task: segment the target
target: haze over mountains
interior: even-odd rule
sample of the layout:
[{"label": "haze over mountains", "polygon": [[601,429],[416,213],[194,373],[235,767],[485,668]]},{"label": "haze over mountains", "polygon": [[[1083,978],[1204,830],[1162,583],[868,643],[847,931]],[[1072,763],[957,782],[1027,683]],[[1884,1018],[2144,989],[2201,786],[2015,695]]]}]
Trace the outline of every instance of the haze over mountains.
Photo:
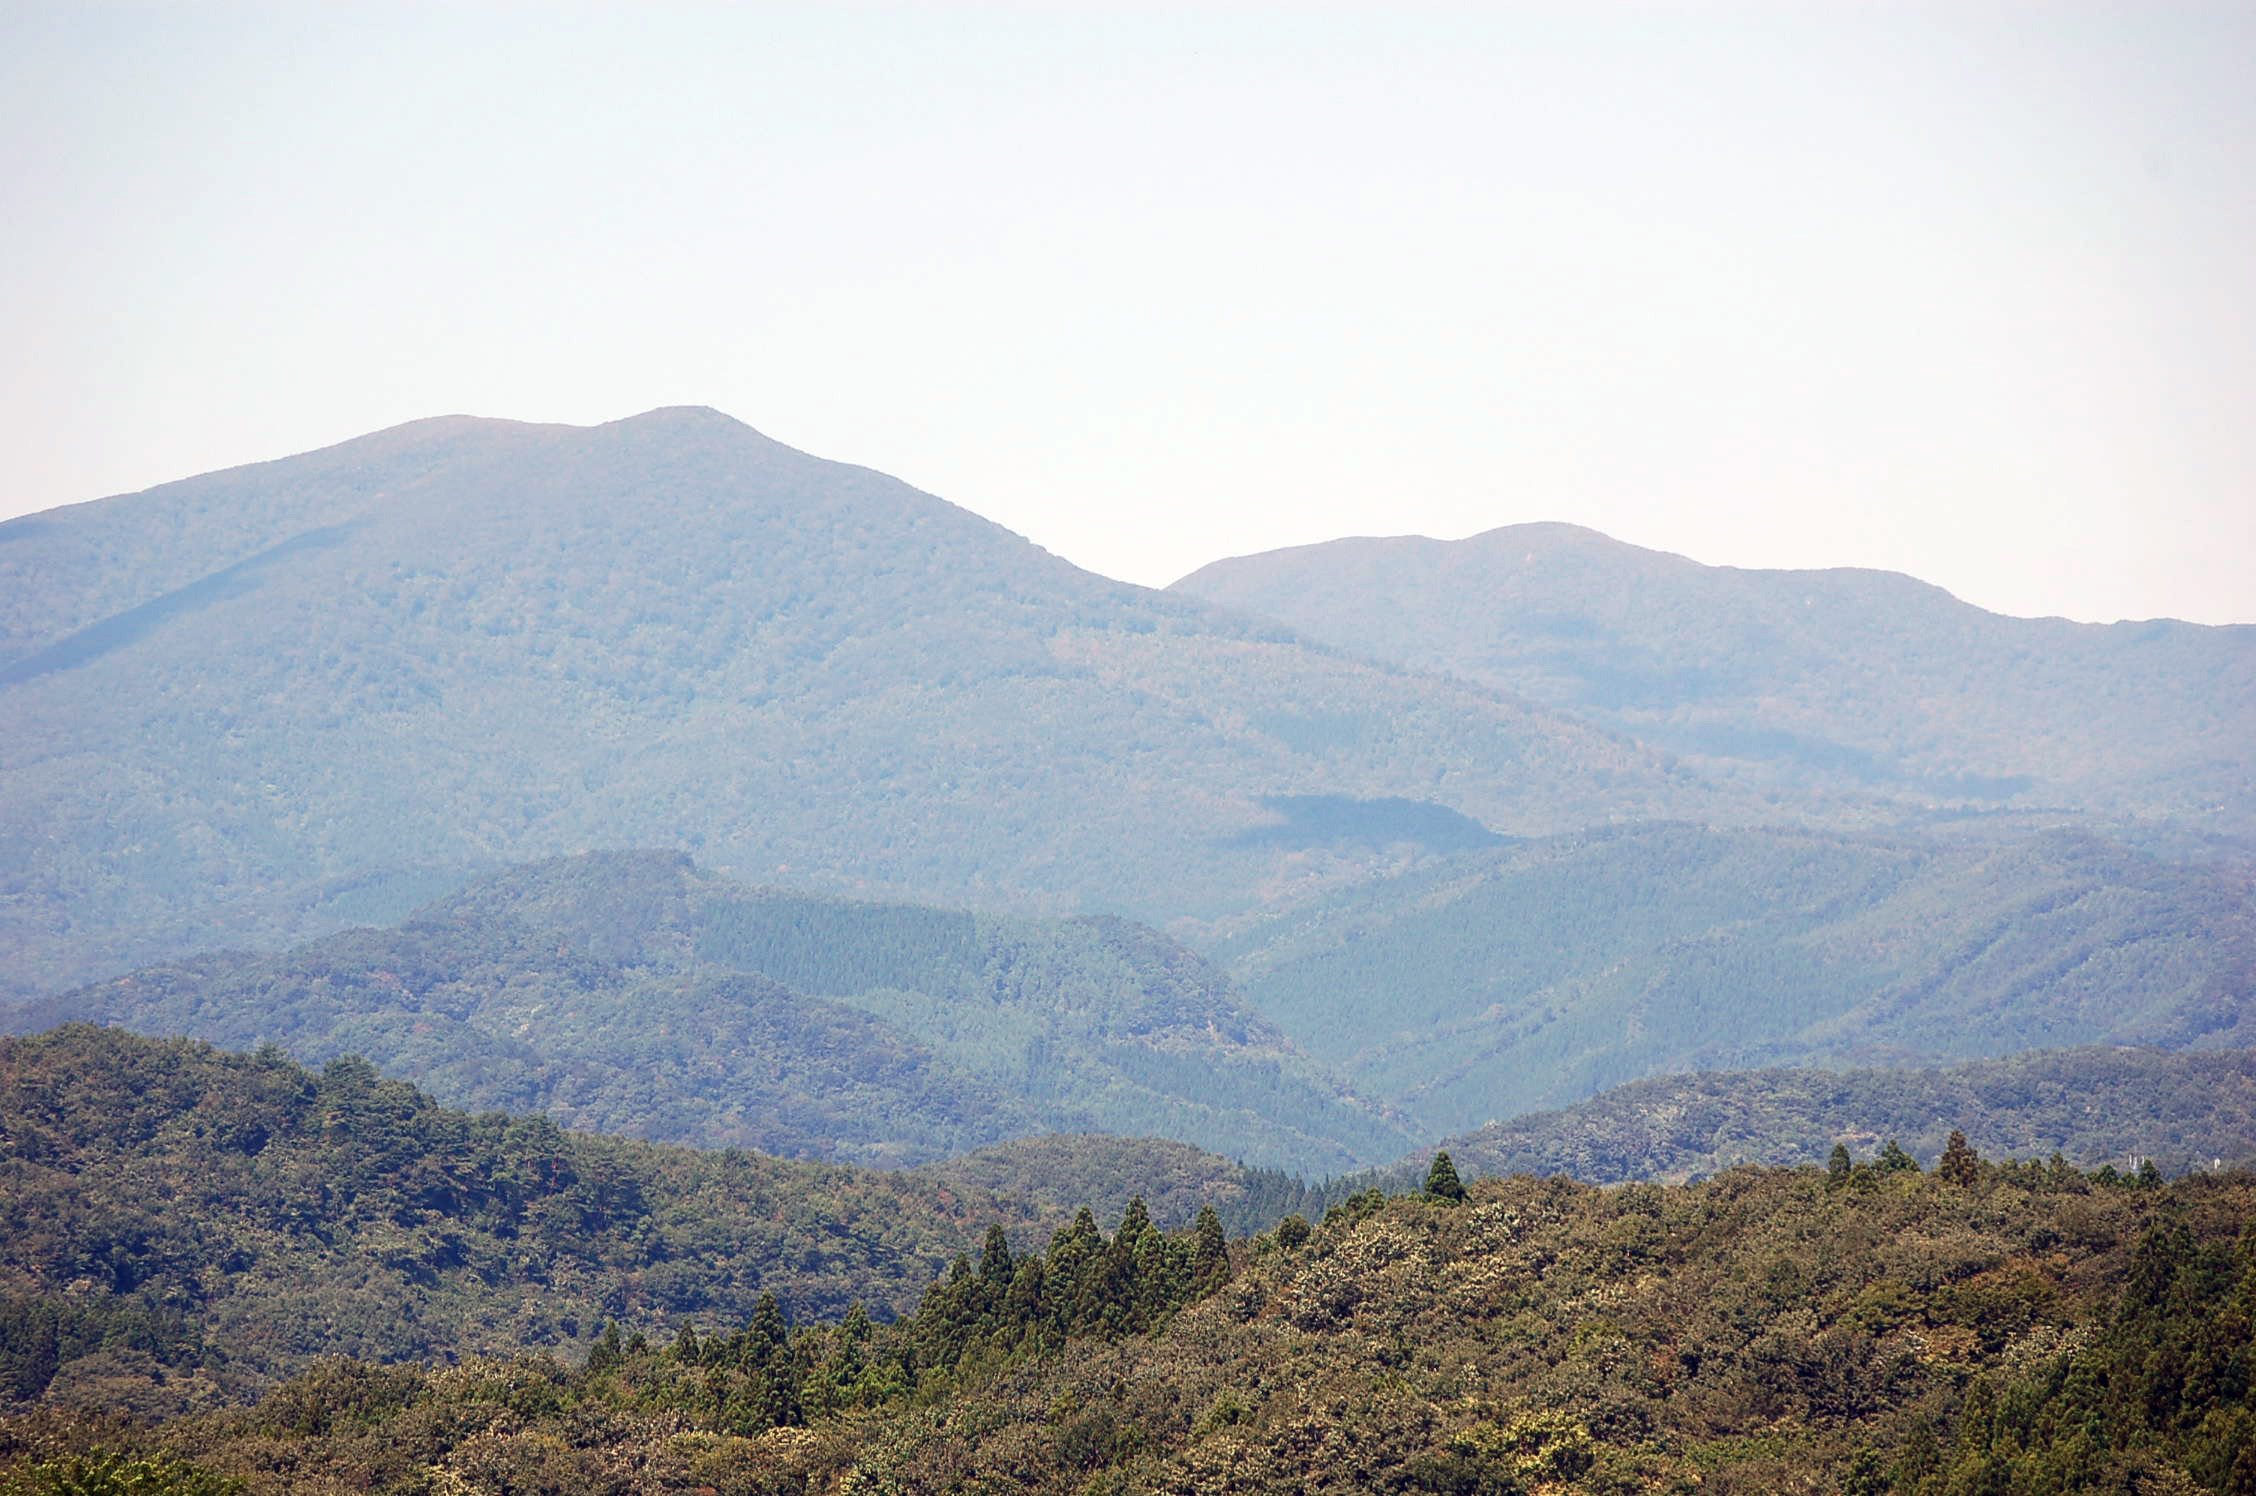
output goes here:
[{"label": "haze over mountains", "polygon": [[1617,729],[1740,782],[1783,790],[1880,794],[1918,804],[1948,803],[2194,819],[2210,831],[2256,833],[2256,625],[2204,626],[2163,619],[2106,626],[1993,615],[1905,575],[1865,570],[1767,571],[1702,565],[1566,524],[1513,524],[1453,543],[1414,537],[1341,540],[1213,562],[1170,589],[1286,623],[1306,635],[1381,660],[1489,684]]},{"label": "haze over mountains", "polygon": [[246,1045],[273,1038],[311,1060],[359,1049],[458,1104],[546,1109],[581,1125],[873,1163],[915,1163],[1043,1130],[1152,1132],[1313,1174],[1386,1163],[1429,1140],[1660,1072],[1748,1065],[1936,1062],[2095,1042],[2212,1050],[2249,1043],[2256,968],[2251,858],[2256,629],[1998,619],[1903,576],[1712,569],[1563,526],[1519,526],[1463,542],[1351,541],[1214,564],[1163,593],[1103,580],[897,479],[799,453],[709,409],[668,409],[590,429],[442,417],[308,454],[0,524],[0,995],[23,997],[17,1028],[83,1016]]},{"label": "haze over mountains", "polygon": [[[1652,814],[1747,818],[1757,806],[1617,737],[1490,690],[1353,659],[1208,604],[1099,579],[896,479],[797,453],[714,411],[677,408],[589,429],[452,418],[415,423],[326,450],[0,524],[1,866],[7,867],[0,973],[18,988],[51,988],[230,939],[275,944],[361,917],[393,918],[480,866],[594,847],[679,846],[743,878],[1034,912],[1109,910],[1158,919],[1224,916],[1308,882],[1401,862],[1431,824],[1430,802],[1511,834]],[[1329,826],[1323,807],[1377,800],[1380,825]]]}]

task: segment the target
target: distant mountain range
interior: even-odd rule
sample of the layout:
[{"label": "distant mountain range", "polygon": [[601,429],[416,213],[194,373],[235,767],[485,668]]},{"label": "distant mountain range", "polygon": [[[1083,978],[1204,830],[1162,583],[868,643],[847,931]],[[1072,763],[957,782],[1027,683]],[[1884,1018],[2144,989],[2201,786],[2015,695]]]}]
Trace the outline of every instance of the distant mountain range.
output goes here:
[{"label": "distant mountain range", "polygon": [[1370,663],[1188,596],[1127,586],[1085,573],[988,522],[879,473],[801,454],[711,410],[673,408],[590,429],[442,417],[291,458],[0,523],[0,983],[46,990],[218,944],[282,945],[356,920],[396,918],[482,867],[595,847],[674,845],[744,879],[1032,913],[1115,912],[1153,920],[1218,917],[1416,856],[1432,831],[1554,832],[1627,816],[1759,819],[1760,802],[1671,766],[1662,754],[1488,688]]},{"label": "distant mountain range", "polygon": [[1486,684],[1639,738],[1731,783],[1803,794],[1876,793],[1913,805],[2084,810],[2119,816],[2170,817],[2245,837],[2256,828],[2256,625],[2204,626],[2163,619],[2106,626],[1995,616],[1905,575],[1867,570],[1772,571],[1706,566],[1567,524],[1514,524],[1453,543],[1417,537],[1346,539],[1215,562],[1176,583],[1171,590],[1263,617],[1365,657]]},{"label": "distant mountain range", "polygon": [[872,1164],[920,1163],[1047,1131],[1154,1134],[1311,1176],[1381,1165],[1431,1141],[1662,1072],[1723,1067],[1925,1063],[2097,1043],[2212,1050],[2256,1043],[2256,629],[2001,619],[1892,574],[1711,569],[1562,525],[1518,526],[1462,542],[1349,541],[1214,564],[1162,593],[1103,580],[897,479],[799,453],[708,409],[668,409],[590,429],[451,418],[0,525],[0,978],[19,1029],[82,1017],[325,1058],[358,1051],[459,1105],[546,1110],[573,1124]]}]

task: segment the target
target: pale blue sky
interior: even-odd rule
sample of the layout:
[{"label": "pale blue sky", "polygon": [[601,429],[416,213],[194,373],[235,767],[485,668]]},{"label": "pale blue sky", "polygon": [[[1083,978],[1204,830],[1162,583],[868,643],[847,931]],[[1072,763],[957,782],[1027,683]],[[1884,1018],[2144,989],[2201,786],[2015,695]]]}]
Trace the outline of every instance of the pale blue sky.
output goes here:
[{"label": "pale blue sky", "polygon": [[2137,6],[751,7],[0,5],[0,515],[98,496],[447,412],[591,423],[673,403],[712,404],[797,447],[894,472],[1102,573],[1159,584],[1216,557],[1354,533],[1464,534],[1520,520],[1565,519],[1715,563],[1898,568],[2004,612],[2256,620],[2256,6]]}]

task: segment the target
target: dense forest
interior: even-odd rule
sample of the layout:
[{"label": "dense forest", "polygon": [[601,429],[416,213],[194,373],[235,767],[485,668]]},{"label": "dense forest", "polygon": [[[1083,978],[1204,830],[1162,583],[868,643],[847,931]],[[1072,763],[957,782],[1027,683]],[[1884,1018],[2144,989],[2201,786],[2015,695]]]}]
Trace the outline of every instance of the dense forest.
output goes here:
[{"label": "dense forest", "polygon": [[688,1315],[741,1320],[768,1294],[796,1319],[838,1318],[857,1305],[883,1320],[911,1308],[931,1278],[999,1221],[1023,1241],[1071,1218],[1074,1200],[1112,1203],[1147,1194],[1160,1225],[1183,1226],[1209,1204],[1239,1231],[1321,1200],[1287,1175],[1245,1169],[1176,1144],[1057,1137],[985,1151],[925,1172],[883,1172],[565,1132],[543,1117],[451,1111],[351,1056],[312,1073],[270,1049],[249,1056],[76,1025],[30,1039],[0,1041],[0,1202],[0,1332],[10,1396],[87,1407],[172,1411],[239,1397],[328,1353],[395,1361],[586,1345],[606,1320],[653,1332]]},{"label": "dense forest", "polygon": [[1991,1162],[1955,1138],[1932,1171],[1897,1147],[1793,1170],[1739,1169],[1700,1184],[1593,1189],[1561,1177],[1461,1182],[1442,1155],[1419,1190],[1369,1191],[1231,1244],[1214,1215],[1162,1234],[1135,1200],[1109,1232],[1084,1211],[1036,1250],[1015,1250],[999,1224],[929,1284],[913,1313],[888,1326],[855,1309],[819,1323],[796,1322],[770,1297],[740,1315],[681,1315],[663,1336],[607,1328],[578,1364],[537,1355],[424,1367],[327,1359],[244,1408],[211,1408],[153,1426],[50,1408],[0,1424],[15,1490],[61,1493],[91,1465],[142,1471],[143,1491],[686,1493],[1047,1491],[1582,1492],[2256,1492],[2256,1180],[2246,1175],[2085,1174],[2062,1162]]},{"label": "dense forest", "polygon": [[1743,1163],[1787,1164],[1817,1156],[1843,1139],[1869,1149],[1892,1137],[1923,1160],[1939,1157],[1952,1131],[1962,1131],[1983,1153],[2066,1157],[2089,1166],[2133,1169],[2149,1158],[2169,1174],[2226,1164],[2256,1164],[2256,1051],[2178,1052],[2117,1048],[2030,1052],[2006,1059],[1933,1069],[1770,1070],[1684,1074],[1632,1082],[1562,1111],[1529,1114],[1445,1141],[1461,1169],[1479,1174],[1564,1173],[1593,1184],[1706,1175]]}]

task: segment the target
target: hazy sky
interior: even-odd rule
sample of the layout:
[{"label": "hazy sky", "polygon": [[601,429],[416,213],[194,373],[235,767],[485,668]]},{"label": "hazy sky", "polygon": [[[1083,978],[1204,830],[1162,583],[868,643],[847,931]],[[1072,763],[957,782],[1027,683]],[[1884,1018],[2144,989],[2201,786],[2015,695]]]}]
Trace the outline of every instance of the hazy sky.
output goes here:
[{"label": "hazy sky", "polygon": [[2256,621],[2256,6],[1367,6],[672,7],[0,4],[0,515],[99,496],[448,412],[592,423],[667,404],[712,404],[797,447],[893,472],[1107,575],[1159,584],[1215,557],[1350,534],[1459,534],[1555,518],[1716,563],[1899,568],[2004,612]]}]

